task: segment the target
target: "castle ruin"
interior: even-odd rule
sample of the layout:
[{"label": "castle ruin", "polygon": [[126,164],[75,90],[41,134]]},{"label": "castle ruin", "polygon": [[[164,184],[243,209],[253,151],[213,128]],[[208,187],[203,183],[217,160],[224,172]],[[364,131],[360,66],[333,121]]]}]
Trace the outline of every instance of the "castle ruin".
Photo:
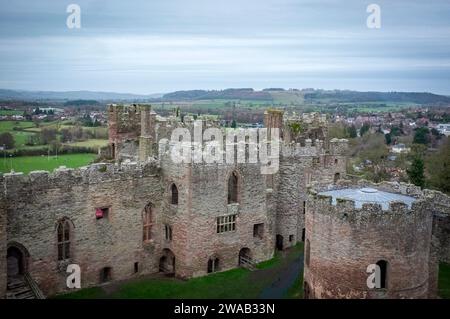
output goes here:
[{"label": "castle ruin", "polygon": [[[347,140],[328,139],[326,117],[315,113],[289,116],[278,110],[266,110],[263,122],[268,131],[278,129],[281,137],[278,171],[272,174],[261,174],[261,163],[243,161],[208,163],[201,162],[175,163],[170,155],[172,131],[178,127],[192,133],[197,129],[193,117],[176,115],[160,117],[147,105],[110,105],[107,110],[109,118],[109,146],[101,152],[105,161],[76,169],[60,168],[53,172],[35,171],[27,175],[13,172],[0,175],[0,297],[19,298],[18,288],[23,298],[48,296],[67,291],[67,267],[73,263],[81,267],[81,288],[161,272],[183,278],[197,277],[242,266],[251,267],[256,263],[272,258],[276,249],[282,250],[305,241],[304,286],[305,298],[436,298],[439,261],[450,262],[450,198],[444,194],[401,183],[372,184],[366,181],[346,181]],[[215,118],[199,115],[203,130],[210,128],[226,131]],[[368,287],[368,268],[374,264],[381,273],[377,287]],[[230,146],[237,147],[240,142],[234,140]]]},{"label": "castle ruin", "polygon": [[[166,147],[161,147],[160,140],[169,139],[174,128],[194,129],[194,117],[174,115],[164,118],[158,115],[147,105],[110,105],[107,110],[109,118],[109,147],[101,153],[112,160],[76,169],[60,168],[53,172],[35,171],[27,175],[13,172],[0,176],[1,190],[0,199],[0,297],[13,296],[11,291],[21,280],[49,295],[68,291],[66,283],[68,264],[78,264],[81,269],[81,288],[93,286],[106,282],[160,272],[169,273],[181,278],[191,278],[267,260],[273,257],[275,249],[285,249],[305,239],[304,219],[308,197],[307,186],[314,182],[330,184],[345,177],[347,140],[328,139],[325,118],[315,113],[293,119],[285,117],[279,110],[268,110],[265,115],[265,124],[268,130],[279,128],[282,139],[278,173],[262,175],[260,163],[173,163]],[[215,119],[199,116],[204,128],[213,127],[223,130]]]}]

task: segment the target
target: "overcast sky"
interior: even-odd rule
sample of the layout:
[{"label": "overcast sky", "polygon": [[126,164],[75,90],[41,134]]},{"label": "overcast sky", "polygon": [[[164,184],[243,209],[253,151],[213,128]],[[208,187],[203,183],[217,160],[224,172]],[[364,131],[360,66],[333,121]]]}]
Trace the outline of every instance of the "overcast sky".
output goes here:
[{"label": "overcast sky", "polygon": [[[427,91],[437,93],[450,94],[450,0],[368,0],[120,0],[97,1],[91,0],[0,0],[0,88],[35,90],[89,90],[140,93],[154,93],[191,89],[220,89],[232,87],[252,87],[258,89],[266,87],[344,89],[392,91]],[[71,2],[81,6],[81,29],[68,29],[66,8]],[[366,23],[368,15],[366,8],[372,2],[381,6],[381,29],[368,29]]]}]

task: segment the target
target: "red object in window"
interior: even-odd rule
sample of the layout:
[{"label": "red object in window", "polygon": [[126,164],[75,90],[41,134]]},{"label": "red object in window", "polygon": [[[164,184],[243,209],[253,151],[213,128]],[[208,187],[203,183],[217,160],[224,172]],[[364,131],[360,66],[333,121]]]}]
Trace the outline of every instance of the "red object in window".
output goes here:
[{"label": "red object in window", "polygon": [[95,215],[97,219],[103,218],[103,213],[102,209],[98,208],[97,207]]}]

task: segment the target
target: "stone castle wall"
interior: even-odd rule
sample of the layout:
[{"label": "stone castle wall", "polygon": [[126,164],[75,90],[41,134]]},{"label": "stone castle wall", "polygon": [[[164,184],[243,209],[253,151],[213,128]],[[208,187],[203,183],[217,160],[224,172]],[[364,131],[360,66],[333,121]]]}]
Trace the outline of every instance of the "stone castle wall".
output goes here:
[{"label": "stone castle wall", "polygon": [[282,241],[284,247],[290,247],[303,240],[305,210],[308,199],[308,195],[307,188],[310,183],[319,182],[323,184],[328,184],[333,183],[336,175],[344,179],[346,170],[346,160],[345,153],[347,149],[347,145],[346,141],[334,142],[333,145],[342,144],[339,148],[335,147],[331,152],[327,152],[323,147],[323,141],[316,140],[313,147],[312,141],[308,141],[304,147],[298,144],[283,145],[279,172],[277,192],[277,224],[276,233]]},{"label": "stone castle wall", "polygon": [[[22,246],[29,256],[27,270],[45,293],[49,295],[66,290],[67,265],[71,263],[80,265],[82,272],[82,287],[100,284],[100,271],[105,267],[112,268],[112,279],[117,280],[159,271],[159,261],[165,250],[170,250],[175,257],[175,274],[184,278],[206,275],[209,257],[219,258],[221,271],[237,267],[241,248],[249,248],[253,261],[262,261],[273,257],[274,246],[275,212],[267,209],[266,202],[266,180],[257,164],[222,164],[208,165],[198,164],[180,165],[164,160],[159,168],[158,160],[142,165],[131,163],[118,165],[101,163],[78,169],[58,169],[54,173],[42,172],[32,172],[28,176],[16,173],[2,175],[1,182],[5,190],[6,208],[2,217],[7,217],[7,237],[1,243]],[[66,218],[73,224],[70,260],[59,262],[57,256],[57,222]],[[154,207],[154,221],[152,242],[143,243],[143,209],[150,201]],[[217,217],[237,213],[236,231],[217,234],[216,229]],[[239,175],[239,204],[227,204],[228,178],[233,171]],[[108,218],[96,220],[95,213],[97,207],[111,207]],[[178,205],[172,205],[170,187],[173,183],[177,186],[179,195]],[[253,224],[265,224],[262,238],[256,238],[253,233]],[[165,239],[165,225],[172,228],[172,240]],[[135,262],[140,270],[135,274]]]},{"label": "stone castle wall", "polygon": [[[27,270],[47,295],[66,289],[66,268],[69,263],[79,264],[82,270],[82,287],[99,284],[102,267],[112,267],[112,279],[122,279],[134,276],[134,263],[139,262],[139,273],[151,273],[158,270],[157,264],[160,241],[158,237],[159,232],[155,231],[155,242],[145,247],[142,242],[142,210],[148,202],[155,202],[157,211],[162,192],[157,166],[150,164],[141,168],[134,165],[117,167],[113,165],[98,164],[79,170],[63,169],[50,174],[46,172],[36,172],[26,176],[5,174],[1,181],[6,193],[7,205],[7,221],[8,244],[19,244],[27,250],[29,257]],[[57,257],[57,241],[56,224],[63,218],[68,218],[72,226],[71,259],[60,263]],[[95,213],[96,207],[110,207],[109,217],[96,220]]]},{"label": "stone castle wall", "polygon": [[[112,268],[112,279],[117,280],[159,271],[160,259],[170,252],[174,257],[175,275],[185,278],[206,275],[208,260],[218,258],[220,271],[238,267],[239,253],[243,248],[255,263],[273,257],[276,234],[284,237],[284,249],[302,240],[304,221],[303,210],[308,184],[315,181],[332,183],[337,172],[344,178],[347,143],[345,140],[323,141],[306,139],[304,143],[282,144],[279,171],[272,175],[262,175],[260,164],[200,163],[174,164],[168,155],[169,146],[158,145],[159,139],[168,138],[175,127],[187,128],[192,133],[195,125],[189,117],[182,122],[175,118],[161,119],[146,106],[121,106],[111,105],[108,109],[111,153],[115,159],[142,160],[137,163],[95,164],[79,169],[59,169],[54,172],[33,172],[26,176],[18,173],[6,174],[0,177],[4,192],[0,209],[0,254],[5,262],[7,245],[16,245],[27,253],[27,269],[46,294],[66,291],[67,263],[80,264],[82,271],[82,287],[100,284],[100,271],[105,267]],[[72,224],[71,259],[63,262],[57,261],[57,222],[66,217]],[[143,209],[150,202],[153,206],[154,216],[151,241],[143,243]],[[217,234],[217,217],[236,215],[236,230]],[[238,203],[228,204],[228,178],[234,171],[238,176]],[[95,211],[99,207],[111,207],[108,218],[96,220]],[[6,263],[0,263],[5,272],[0,271],[0,297],[6,285]],[[178,191],[178,205],[171,204],[171,187],[174,183]],[[216,121],[204,120],[203,129],[217,126]],[[280,125],[281,113],[270,121],[272,126]],[[263,229],[255,237],[254,228],[257,223]],[[172,239],[166,238],[166,226],[171,229]]]},{"label": "stone castle wall", "polygon": [[7,232],[6,234],[7,226],[7,221],[6,200],[3,190],[0,193],[0,299],[5,297],[6,293],[7,283]]},{"label": "stone castle wall", "polygon": [[[256,263],[273,257],[274,247],[274,232],[275,222],[273,213],[267,209],[266,200],[266,185],[265,176],[260,173],[260,167],[256,165],[215,165],[211,167],[202,165],[195,165],[192,171],[192,228],[199,228],[204,230],[197,233],[188,248],[194,258],[193,263],[195,269],[201,269],[194,272],[195,276],[205,274],[205,257],[216,255],[222,260],[222,269],[229,269],[237,267],[240,249],[249,248],[251,257]],[[216,233],[216,217],[237,213],[236,232]],[[233,172],[237,173],[239,184],[238,203],[228,204],[227,198],[229,177]],[[254,237],[253,230],[255,224],[263,224],[262,237]],[[202,243],[202,255],[195,253],[200,248],[198,243]],[[215,218],[204,218],[209,215]]]}]

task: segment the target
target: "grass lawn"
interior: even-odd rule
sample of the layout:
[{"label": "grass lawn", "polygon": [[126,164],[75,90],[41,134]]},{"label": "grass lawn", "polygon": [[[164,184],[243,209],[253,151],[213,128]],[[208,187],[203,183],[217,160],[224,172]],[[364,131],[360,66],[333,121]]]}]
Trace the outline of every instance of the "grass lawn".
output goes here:
[{"label": "grass lawn", "polygon": [[52,171],[62,165],[67,167],[74,168],[87,165],[96,158],[96,154],[69,154],[56,157],[52,156],[26,156],[18,157],[2,158],[0,160],[0,172],[6,173],[11,171],[11,167],[16,172],[28,173],[34,170],[43,170]]},{"label": "grass lawn", "polygon": [[[240,299],[259,298],[263,290],[271,285],[277,279],[276,274],[291,261],[299,256],[303,251],[303,245],[299,245],[286,252],[284,257],[278,254],[272,259],[259,264],[256,271],[251,271],[241,268],[234,269],[184,281],[174,278],[163,277],[153,278],[138,278],[122,282],[115,283],[111,283],[109,287],[96,287],[83,289],[72,293],[55,296],[59,299],[79,299],[102,298],[152,298],[159,299],[163,298],[172,299],[212,298],[225,299],[236,298]],[[302,284],[299,280],[303,275],[299,276],[290,288],[285,298],[301,298],[302,292]]]},{"label": "grass lawn", "polygon": [[442,298],[446,299],[450,299],[450,264],[442,263],[440,263],[439,268],[439,274],[438,291],[438,295]]}]

